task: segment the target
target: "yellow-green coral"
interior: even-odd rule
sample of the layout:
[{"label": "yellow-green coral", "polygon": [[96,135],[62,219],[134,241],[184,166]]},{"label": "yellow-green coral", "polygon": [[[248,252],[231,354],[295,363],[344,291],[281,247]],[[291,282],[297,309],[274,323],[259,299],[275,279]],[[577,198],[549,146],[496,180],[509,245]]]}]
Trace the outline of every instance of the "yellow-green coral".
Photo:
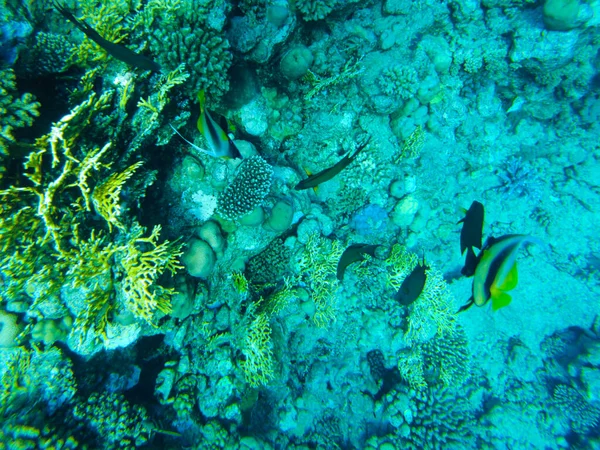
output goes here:
[{"label": "yellow-green coral", "polygon": [[[451,293],[440,271],[431,266],[427,271],[426,283],[420,296],[411,306],[410,314],[408,318],[408,329],[405,335],[405,340],[410,344],[425,341],[436,333],[442,334],[454,330],[456,317],[451,308],[453,303]],[[387,268],[387,281],[396,292],[406,277],[410,274],[419,261],[417,255],[409,252],[402,245],[394,244],[390,257],[385,261]]]},{"label": "yellow-green coral", "polygon": [[394,156],[394,162],[397,163],[406,158],[416,158],[420,156],[421,151],[424,144],[425,137],[425,133],[422,126],[418,125],[412,133],[408,137],[403,144],[399,152]]},{"label": "yellow-green coral", "polygon": [[266,384],[274,377],[274,363],[271,348],[271,329],[269,323],[269,316],[263,313],[258,315],[250,322],[242,348],[245,359],[240,363],[247,382],[254,387]]},{"label": "yellow-green coral", "polygon": [[[16,82],[16,77],[12,69],[0,70],[0,154],[7,154],[9,145],[16,143],[13,133],[14,129],[24,127],[31,126],[35,117],[39,116],[38,108],[41,106],[34,98],[32,94],[26,93],[18,97]],[[0,167],[0,174],[3,172],[2,167]]]},{"label": "yellow-green coral", "polygon": [[315,304],[316,310],[313,319],[317,326],[324,326],[335,319],[335,296],[339,283],[336,277],[338,261],[343,251],[343,249],[338,241],[330,241],[315,233],[309,237],[299,263],[303,279],[307,284],[310,289],[311,296]]},{"label": "yellow-green coral", "polygon": [[[121,287],[127,307],[137,316],[151,322],[155,311],[158,310],[165,314],[170,313],[171,307],[170,297],[176,292],[172,289],[163,287],[155,283],[158,277],[166,270],[173,274],[183,267],[178,262],[178,257],[182,254],[181,249],[182,243],[172,243],[168,241],[159,244],[158,241],[161,227],[156,225],[149,237],[142,237],[142,230],[135,231],[125,248],[124,255],[119,261],[125,272]],[[151,248],[143,251],[143,244]]]},{"label": "yellow-green coral", "polygon": [[142,164],[141,161],[130,166],[123,171],[111,174],[107,180],[95,187],[92,196],[92,200],[96,211],[107,221],[110,231],[113,225],[118,228],[124,229],[124,225],[118,220],[121,213],[121,208],[119,196],[124,184]]}]

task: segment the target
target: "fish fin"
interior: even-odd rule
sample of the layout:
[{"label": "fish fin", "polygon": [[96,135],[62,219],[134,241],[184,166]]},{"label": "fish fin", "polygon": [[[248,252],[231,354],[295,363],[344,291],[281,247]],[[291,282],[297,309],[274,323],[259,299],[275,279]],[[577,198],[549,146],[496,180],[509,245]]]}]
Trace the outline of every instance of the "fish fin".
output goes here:
[{"label": "fish fin", "polygon": [[230,144],[230,149],[231,157],[235,159],[243,159],[243,157],[241,153],[235,144],[232,140],[228,138],[229,146]]},{"label": "fish fin", "polygon": [[224,131],[227,134],[229,130],[229,126],[227,120],[224,116],[220,116],[219,123],[220,126]]},{"label": "fish fin", "polygon": [[177,135],[196,150],[198,151],[209,155],[215,157],[214,153],[199,147],[187,139],[171,124],[169,124],[169,125]]},{"label": "fish fin", "polygon": [[457,312],[458,313],[459,313],[468,309],[474,304],[474,299],[475,298],[471,297],[466,304],[461,307]]},{"label": "fish fin", "polygon": [[315,186],[312,188],[315,194],[318,194],[318,186],[319,185]]},{"label": "fish fin", "polygon": [[308,177],[309,175],[309,178],[312,174],[310,170],[306,168],[304,168],[304,170]]},{"label": "fish fin", "polygon": [[199,104],[201,113],[203,112],[205,103],[205,92],[204,90],[200,90],[197,95],[197,97]]},{"label": "fish fin", "polygon": [[507,293],[496,288],[491,288],[492,311],[495,311],[508,305],[512,300],[511,296]]},{"label": "fish fin", "polygon": [[518,278],[517,263],[515,262],[513,266],[510,270],[506,277],[501,284],[496,286],[497,289],[503,291],[509,291],[513,289],[517,286],[518,282]]}]

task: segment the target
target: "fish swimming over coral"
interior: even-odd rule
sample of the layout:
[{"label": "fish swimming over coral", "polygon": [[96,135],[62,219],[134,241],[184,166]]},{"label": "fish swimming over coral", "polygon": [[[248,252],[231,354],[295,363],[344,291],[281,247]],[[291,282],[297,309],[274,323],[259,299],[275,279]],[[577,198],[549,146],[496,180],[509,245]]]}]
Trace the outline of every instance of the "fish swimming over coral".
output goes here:
[{"label": "fish swimming over coral", "polygon": [[512,301],[511,296],[506,292],[515,288],[518,282],[517,264],[516,259],[520,248],[525,245],[534,243],[544,245],[539,239],[532,236],[522,235],[506,235],[499,238],[490,237],[478,257],[478,263],[475,269],[472,292],[472,296],[466,304],[460,308],[459,312],[466,310],[473,304],[481,307],[491,300],[494,311],[506,306]]},{"label": "fish swimming over coral", "polygon": [[408,306],[416,301],[423,291],[426,283],[427,275],[427,271],[431,268],[426,265],[424,256],[422,264],[418,263],[408,276],[404,279],[398,291],[394,296],[394,299],[398,301],[404,306]]},{"label": "fish swimming over coral", "polygon": [[347,267],[352,263],[364,260],[364,255],[368,253],[371,257],[375,255],[375,251],[378,245],[361,244],[352,244],[343,252],[338,263],[337,268],[337,279],[341,281],[343,280],[344,274]]},{"label": "fish swimming over coral", "polygon": [[315,174],[310,174],[309,177],[299,182],[294,189],[299,190],[303,190],[311,188],[316,189],[318,185],[331,179],[334,177],[350,164],[356,157],[368,144],[371,138],[370,135],[365,142],[359,146],[355,152],[351,155],[347,155],[332,167],[323,170]]},{"label": "fish swimming over coral", "polygon": [[197,128],[204,137],[212,153],[206,152],[213,155],[211,156],[226,158],[242,158],[240,151],[229,137],[227,133],[227,123],[223,117],[221,126],[216,122],[209,111],[205,107],[205,94],[203,89],[198,94],[198,98],[200,110],[200,115],[197,122]]},{"label": "fish swimming over coral", "polygon": [[482,239],[484,216],[484,207],[479,201],[473,201],[470,207],[465,213],[465,217],[457,223],[464,223],[461,231],[460,240],[461,254],[467,251],[464,267],[461,269],[461,273],[468,277],[472,276],[475,272],[478,260],[472,248],[482,249]]},{"label": "fish swimming over coral", "polygon": [[135,52],[122,45],[111,42],[101,36],[99,33],[86,23],[75,18],[75,16],[63,6],[56,2],[52,2],[55,9],[63,15],[66,19],[70,21],[93,41],[101,47],[109,54],[115,58],[129,65],[145,70],[160,72],[161,68],[160,65],[151,59]]}]

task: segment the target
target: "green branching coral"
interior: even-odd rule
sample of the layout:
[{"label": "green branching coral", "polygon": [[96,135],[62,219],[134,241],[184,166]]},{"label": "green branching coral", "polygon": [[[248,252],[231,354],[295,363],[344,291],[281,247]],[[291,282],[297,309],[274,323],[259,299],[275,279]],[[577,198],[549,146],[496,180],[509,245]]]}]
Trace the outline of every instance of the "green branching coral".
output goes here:
[{"label": "green branching coral", "polygon": [[[38,109],[41,105],[35,101],[32,94],[26,93],[18,97],[16,82],[16,77],[12,69],[0,70],[0,155],[7,154],[9,145],[16,142],[12,132],[17,128],[31,126],[35,117],[39,116]],[[3,171],[0,166],[0,176]]]},{"label": "green branching coral", "polygon": [[185,64],[186,70],[192,75],[185,87],[186,96],[195,99],[198,91],[205,90],[210,93],[211,98],[219,97],[228,91],[229,87],[227,73],[232,61],[232,56],[229,50],[229,43],[220,32],[215,31],[208,23],[205,16],[194,7],[187,8],[181,7],[156,17],[152,33],[148,36],[150,44],[150,50],[160,64],[167,69],[176,67],[181,64]]},{"label": "green branching coral", "polygon": [[274,377],[274,364],[273,355],[271,349],[271,331],[268,314],[262,313],[256,315],[249,324],[246,336],[242,346],[242,352],[245,358],[241,363],[241,366],[247,382],[253,387],[255,387],[266,384]]},{"label": "green branching coral", "polygon": [[331,12],[333,8],[336,4],[336,0],[297,0],[295,3],[297,8],[300,12],[304,20],[308,21],[312,21],[319,20],[324,18]]},{"label": "green branching coral", "polygon": [[[102,181],[98,175],[110,168],[110,142],[102,147],[96,147],[88,140],[86,130],[109,106],[113,95],[109,92],[98,98],[94,93],[51,127],[50,133],[37,139],[25,161],[25,183],[0,191],[1,204],[0,209],[0,266],[4,275],[3,298],[29,302],[29,314],[42,318],[49,314],[54,318],[71,314],[75,321],[73,333],[96,340],[105,336],[114,309],[128,310],[136,317],[151,323],[156,312],[169,313],[173,291],[159,286],[155,281],[165,271],[174,272],[179,268],[177,261],[181,245],[167,242],[158,243],[159,227],[155,228],[149,237],[145,237],[143,228],[122,218],[120,191],[123,185],[140,165],[136,163],[120,172],[112,172]],[[105,227],[100,227],[92,217],[92,206],[106,220]],[[117,234],[112,234],[114,225]]]},{"label": "green branching coral", "polygon": [[[408,330],[404,338],[408,344],[412,344],[426,341],[436,333],[443,335],[449,332],[453,332],[456,325],[456,319],[452,309],[452,295],[440,271],[432,267],[427,272],[426,284],[419,298],[413,303],[408,320]],[[409,252],[402,246],[397,244],[392,247],[392,253],[386,261],[388,283],[396,292],[406,277],[410,274],[417,263],[418,259],[417,255]]]},{"label": "green branching coral", "polygon": [[271,166],[261,157],[257,155],[246,159],[242,164],[235,178],[218,197],[217,202],[217,211],[224,219],[231,220],[235,220],[249,213],[257,207],[261,205],[263,200],[269,192],[271,186],[273,170]]},{"label": "green branching coral", "polygon": [[317,326],[324,326],[335,319],[335,296],[339,283],[336,277],[339,259],[343,251],[343,249],[338,240],[330,241],[315,233],[310,236],[307,242],[299,263],[302,280],[306,282],[315,305],[316,310],[313,319]]},{"label": "green branching coral", "polygon": [[102,448],[109,449],[135,449],[148,442],[152,435],[153,431],[150,427],[147,413],[141,406],[131,406],[121,394],[113,393],[93,393],[86,401],[79,404],[74,408],[73,414],[76,419],[86,424],[90,429],[95,430],[102,442]]}]

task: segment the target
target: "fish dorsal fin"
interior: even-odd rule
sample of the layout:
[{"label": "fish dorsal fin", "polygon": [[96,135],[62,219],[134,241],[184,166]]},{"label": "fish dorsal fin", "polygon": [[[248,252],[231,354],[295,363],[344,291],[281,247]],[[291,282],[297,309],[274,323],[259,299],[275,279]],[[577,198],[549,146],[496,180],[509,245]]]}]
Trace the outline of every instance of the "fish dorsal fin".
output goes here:
[{"label": "fish dorsal fin", "polygon": [[308,177],[309,175],[309,178],[312,174],[312,173],[308,168],[304,168],[304,170]]}]

